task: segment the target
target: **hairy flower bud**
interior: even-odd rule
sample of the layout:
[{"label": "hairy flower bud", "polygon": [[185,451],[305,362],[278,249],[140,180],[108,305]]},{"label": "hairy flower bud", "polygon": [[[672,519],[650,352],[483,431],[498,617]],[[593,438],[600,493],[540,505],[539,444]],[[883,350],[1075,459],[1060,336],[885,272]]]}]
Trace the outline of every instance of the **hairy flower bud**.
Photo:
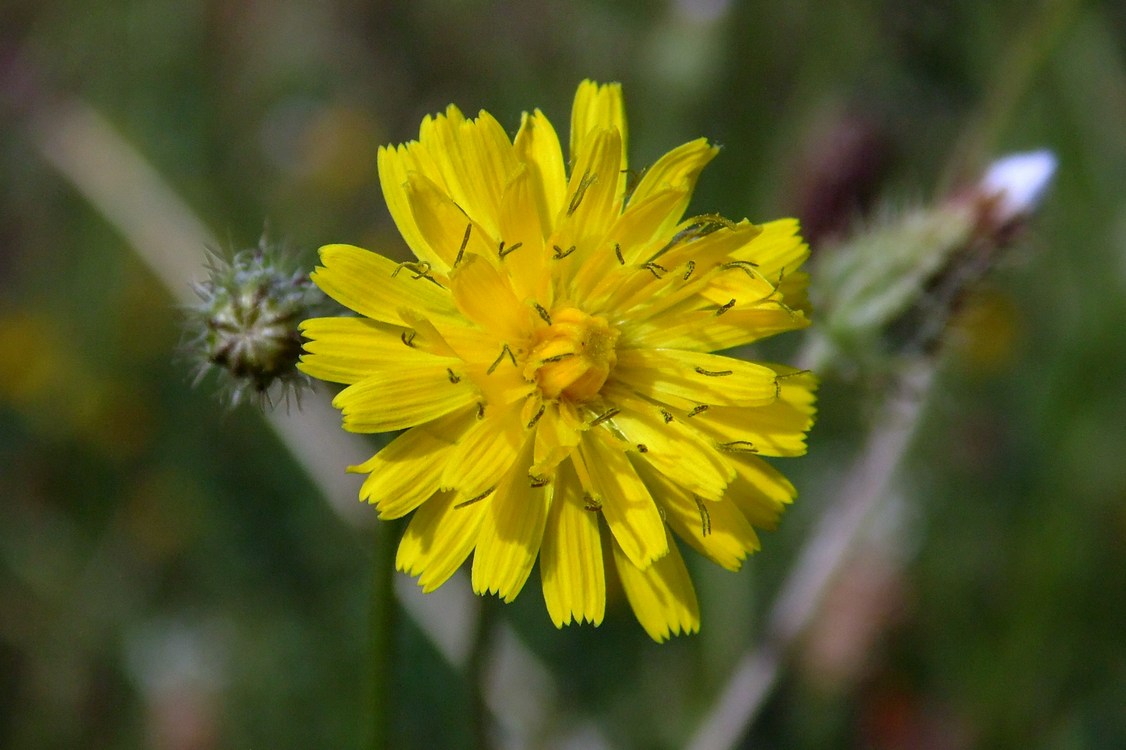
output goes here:
[{"label": "hairy flower bud", "polygon": [[186,310],[187,348],[197,360],[196,384],[212,369],[220,371],[225,399],[233,408],[252,395],[264,403],[272,403],[271,390],[277,383],[282,394],[298,390],[310,380],[295,367],[302,350],[299,324],[304,318],[326,313],[328,300],[303,271],[290,269],[281,251],[263,237],[257,247],[238,251],[228,258],[212,253],[207,265],[208,279],[192,285],[201,302]]},{"label": "hairy flower bud", "polygon": [[971,289],[995,267],[1002,254],[1039,207],[1056,171],[1056,157],[1045,150],[1008,156],[993,163],[980,181],[938,204],[895,215],[886,215],[822,258],[811,291],[823,321],[805,364],[816,370],[831,366],[854,372],[879,370],[898,356],[930,352],[936,348],[951,319]]}]

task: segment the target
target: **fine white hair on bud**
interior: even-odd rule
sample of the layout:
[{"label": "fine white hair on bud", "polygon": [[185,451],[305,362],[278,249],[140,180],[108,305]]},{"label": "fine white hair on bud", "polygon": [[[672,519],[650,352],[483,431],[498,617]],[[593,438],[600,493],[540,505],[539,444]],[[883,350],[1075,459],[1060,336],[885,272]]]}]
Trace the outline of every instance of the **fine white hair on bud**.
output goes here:
[{"label": "fine white hair on bud", "polygon": [[1001,158],[992,163],[979,184],[980,191],[996,202],[995,208],[997,224],[1004,225],[1031,214],[1038,208],[1053,180],[1058,164],[1057,156],[1050,150],[1043,149],[1034,151],[1012,154]]},{"label": "fine white hair on bud", "polygon": [[279,391],[285,397],[310,383],[296,367],[302,348],[299,324],[306,318],[327,313],[328,300],[303,271],[294,270],[282,251],[262,237],[257,247],[238,251],[228,257],[212,251],[207,264],[208,279],[192,284],[200,302],[185,310],[185,348],[195,362],[196,384],[213,369],[219,373],[222,397],[232,408],[252,396],[262,404],[273,403],[272,393]]}]

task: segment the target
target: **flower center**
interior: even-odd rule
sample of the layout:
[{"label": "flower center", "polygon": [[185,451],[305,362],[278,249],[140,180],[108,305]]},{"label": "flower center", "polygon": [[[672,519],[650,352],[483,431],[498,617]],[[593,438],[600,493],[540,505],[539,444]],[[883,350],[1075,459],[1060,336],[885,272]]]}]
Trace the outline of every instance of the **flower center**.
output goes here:
[{"label": "flower center", "polygon": [[553,399],[562,395],[576,402],[586,401],[597,395],[616,363],[615,344],[619,335],[602,316],[591,316],[574,307],[566,307],[551,313],[551,324],[537,333],[536,342],[525,367],[524,375],[528,380],[535,379],[545,399]]}]

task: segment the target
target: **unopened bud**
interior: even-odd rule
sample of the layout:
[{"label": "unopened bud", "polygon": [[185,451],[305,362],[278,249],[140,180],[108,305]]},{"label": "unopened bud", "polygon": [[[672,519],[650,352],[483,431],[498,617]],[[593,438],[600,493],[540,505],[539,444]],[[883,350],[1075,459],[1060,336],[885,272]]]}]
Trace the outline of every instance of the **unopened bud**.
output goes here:
[{"label": "unopened bud", "polygon": [[994,221],[1003,226],[1030,215],[1038,208],[1053,180],[1059,162],[1053,152],[1045,149],[1036,151],[1014,154],[999,159],[990,166],[979,184],[979,191],[995,202]]},{"label": "unopened bud", "polygon": [[236,406],[252,394],[262,402],[272,402],[271,390],[276,384],[283,395],[309,384],[309,378],[295,368],[301,352],[300,322],[309,317],[326,314],[327,300],[305,272],[288,268],[282,252],[263,238],[258,247],[237,252],[229,259],[213,253],[208,264],[208,279],[192,285],[201,302],[186,310],[187,348],[197,361],[197,384],[210,370],[217,370],[224,381],[224,394],[230,406]]},{"label": "unopened bud", "polygon": [[855,371],[879,369],[897,356],[933,352],[968,291],[995,267],[1002,253],[1039,206],[1053,178],[1058,161],[1052,152],[1044,150],[1007,156],[993,163],[978,183],[937,205],[889,217],[859,233],[821,259],[811,289],[822,323],[814,337],[805,365],[814,369],[833,366]]}]

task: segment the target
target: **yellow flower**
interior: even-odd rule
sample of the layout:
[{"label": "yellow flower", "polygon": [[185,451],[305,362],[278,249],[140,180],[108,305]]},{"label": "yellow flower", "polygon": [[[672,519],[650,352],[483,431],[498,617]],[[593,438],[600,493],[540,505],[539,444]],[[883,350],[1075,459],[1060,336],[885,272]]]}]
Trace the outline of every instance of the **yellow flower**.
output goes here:
[{"label": "yellow flower", "polygon": [[524,116],[513,142],[488,112],[467,120],[455,106],[422,122],[418,141],[379,150],[379,173],[388,209],[417,260],[401,264],[350,245],[324,246],[313,279],[322,290],[362,316],[306,320],[307,351],[300,368],[317,378],[349,385],[334,399],[348,431],[407,430],[355,471],[368,474],[359,493],[387,519],[414,513],[399,545],[396,564],[429,592],[439,586],[473,553],[472,588],[511,601],[523,587],[538,556],[546,607],[555,625],[604,619],[608,557],[640,623],[655,640],[699,629],[698,604],[673,532],[709,558],[732,571],[760,545],[753,527],[771,527],[795,489],[759,456],[801,455],[813,412],[814,376],[784,366],[756,364],[711,353],[805,326],[805,275],[796,271],[809,253],[792,219],[757,225],[711,215],[682,219],[699,173],[718,151],[701,138],[666,153],[633,184],[626,162],[626,129],[620,86],[585,82],[578,87],[571,122],[569,175],[556,132],[540,110]]}]

